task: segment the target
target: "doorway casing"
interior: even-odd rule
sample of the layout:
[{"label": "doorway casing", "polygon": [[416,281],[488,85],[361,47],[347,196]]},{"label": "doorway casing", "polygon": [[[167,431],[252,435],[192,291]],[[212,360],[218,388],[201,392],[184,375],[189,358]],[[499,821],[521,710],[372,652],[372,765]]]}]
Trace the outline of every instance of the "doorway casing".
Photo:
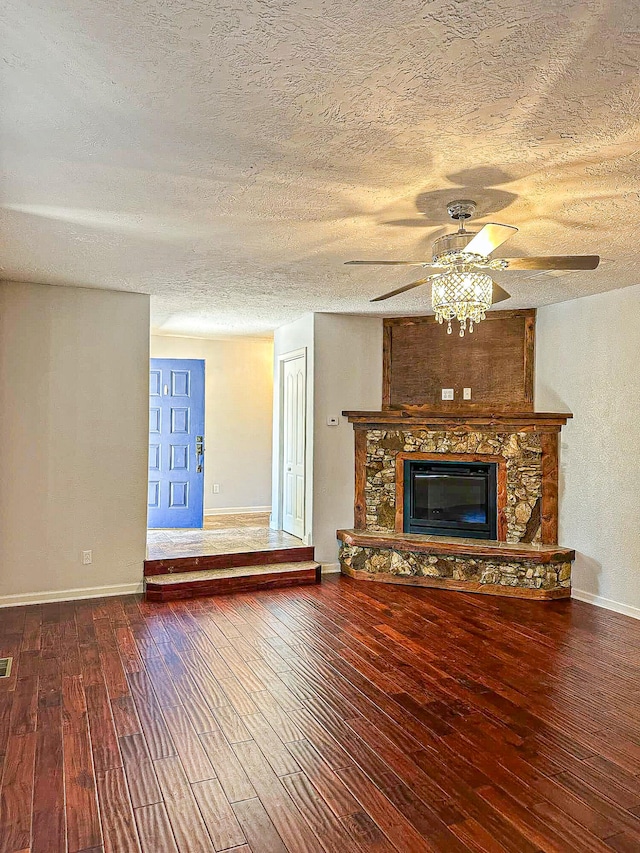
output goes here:
[{"label": "doorway casing", "polygon": [[272,509],[271,529],[284,530],[285,511],[284,506],[286,493],[285,472],[286,410],[287,398],[285,391],[285,375],[287,365],[297,360],[302,360],[303,387],[301,392],[302,410],[302,445],[303,455],[301,471],[303,481],[301,485],[302,511],[301,539],[307,544],[311,543],[312,536],[310,527],[311,511],[309,495],[310,476],[309,467],[310,449],[308,437],[308,420],[311,416],[308,404],[308,365],[307,348],[303,347],[276,356],[277,369],[276,378],[278,393],[278,404],[276,410],[276,428],[274,432],[274,439],[277,444],[277,465],[274,470],[277,498]]}]

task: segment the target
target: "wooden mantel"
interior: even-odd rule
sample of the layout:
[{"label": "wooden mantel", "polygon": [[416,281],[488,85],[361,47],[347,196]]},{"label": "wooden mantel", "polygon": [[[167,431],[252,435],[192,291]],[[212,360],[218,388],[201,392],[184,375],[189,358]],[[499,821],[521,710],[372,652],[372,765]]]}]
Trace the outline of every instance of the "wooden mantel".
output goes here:
[{"label": "wooden mantel", "polygon": [[517,413],[481,412],[451,413],[435,412],[419,407],[409,407],[400,409],[387,409],[379,411],[343,411],[342,415],[357,429],[431,427],[443,429],[458,428],[472,430],[479,427],[494,429],[514,429],[541,432],[557,432],[573,417],[572,413],[528,412]]}]

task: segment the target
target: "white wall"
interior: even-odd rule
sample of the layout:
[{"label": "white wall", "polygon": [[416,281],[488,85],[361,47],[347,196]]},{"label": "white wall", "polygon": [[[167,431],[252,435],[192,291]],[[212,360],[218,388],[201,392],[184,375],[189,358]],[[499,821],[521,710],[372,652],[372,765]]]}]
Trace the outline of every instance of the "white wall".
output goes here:
[{"label": "white wall", "polygon": [[280,357],[289,353],[305,350],[307,360],[306,458],[305,493],[305,523],[304,542],[311,542],[313,511],[313,482],[314,406],[314,314],[307,314],[298,320],[277,329],[274,334],[273,387],[273,444],[272,467],[272,528],[281,529],[282,519],[280,494],[282,482],[281,451],[281,436],[280,422],[282,401],[281,392],[281,364]]},{"label": "white wall", "polygon": [[[354,428],[341,414],[343,410],[380,410],[382,403],[382,319],[369,317],[325,314],[315,314],[314,489],[313,540],[316,550],[316,559],[323,564],[338,565],[338,549],[335,533],[338,528],[352,528],[354,521]],[[327,426],[328,416],[340,416],[339,426]]]},{"label": "white wall", "polygon": [[[0,299],[0,604],[59,598],[71,598],[98,592],[132,591],[140,586],[145,553],[148,447],[149,296],[139,294],[31,284],[0,283]],[[93,550],[93,565],[82,565],[81,550]]]},{"label": "white wall", "polygon": [[572,580],[576,595],[640,617],[640,285],[538,309],[536,336],[536,408],[541,411],[570,410],[575,415],[561,433],[560,543],[577,550]]},{"label": "white wall", "polygon": [[[271,340],[247,338],[219,340],[164,336],[151,336],[151,356],[161,358],[192,358],[205,360],[205,512],[226,509],[256,508],[265,511],[271,507],[272,411],[273,401],[273,344]],[[220,493],[213,494],[213,483],[220,484]]]}]

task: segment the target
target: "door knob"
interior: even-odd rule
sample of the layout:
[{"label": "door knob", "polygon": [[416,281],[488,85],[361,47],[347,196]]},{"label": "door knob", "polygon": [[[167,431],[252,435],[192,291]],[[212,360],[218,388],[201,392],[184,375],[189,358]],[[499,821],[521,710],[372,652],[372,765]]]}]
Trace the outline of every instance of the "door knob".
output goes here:
[{"label": "door knob", "polygon": [[196,473],[203,473],[204,444],[204,440],[203,436],[196,436]]}]

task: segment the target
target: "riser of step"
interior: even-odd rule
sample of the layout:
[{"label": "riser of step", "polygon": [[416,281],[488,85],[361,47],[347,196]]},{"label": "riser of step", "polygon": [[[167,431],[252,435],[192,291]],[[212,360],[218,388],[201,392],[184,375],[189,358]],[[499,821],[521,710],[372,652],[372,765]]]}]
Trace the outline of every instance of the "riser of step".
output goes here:
[{"label": "riser of step", "polygon": [[223,569],[241,566],[266,565],[303,561],[312,561],[314,557],[314,547],[305,547],[244,552],[177,558],[169,558],[157,560],[146,560],[144,564],[144,577],[162,574],[213,569]]},{"label": "riser of step", "polygon": [[146,582],[146,599],[150,601],[165,601],[213,595],[262,590],[299,585],[309,585],[321,582],[321,568],[319,564],[311,562],[304,562],[297,569],[290,563],[288,568],[283,567],[283,571],[276,571],[271,567],[254,567],[255,573],[250,572],[252,567],[246,566],[227,572],[221,571],[219,576],[212,576],[211,571],[202,571],[202,577],[185,578],[183,574],[174,579],[168,574],[149,578]]}]

